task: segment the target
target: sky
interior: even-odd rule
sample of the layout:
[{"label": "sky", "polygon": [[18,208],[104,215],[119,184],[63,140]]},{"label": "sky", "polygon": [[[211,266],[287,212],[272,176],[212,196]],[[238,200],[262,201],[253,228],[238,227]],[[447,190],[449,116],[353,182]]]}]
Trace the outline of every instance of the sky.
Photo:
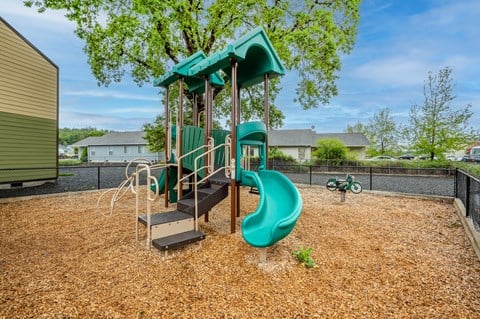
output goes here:
[{"label": "sky", "polygon": [[[480,130],[480,21],[480,0],[364,0],[361,5],[361,17],[355,45],[350,54],[341,56],[342,66],[337,83],[339,94],[327,104],[305,111],[294,102],[297,79],[294,72],[288,73],[282,78],[282,90],[274,103],[285,113],[283,129],[299,129],[312,128],[319,133],[342,133],[348,125],[353,125],[359,121],[365,123],[383,108],[389,107],[391,114],[398,123],[406,123],[411,105],[423,103],[423,86],[429,71],[436,73],[447,65],[453,69],[452,77],[455,85],[453,92],[456,97],[450,106],[454,109],[462,109],[469,103],[474,114],[468,125]],[[22,0],[0,0],[0,15],[11,25],[56,64],[60,68],[59,127],[81,128],[89,126],[101,129],[120,131],[140,130],[143,124],[153,122],[157,114],[163,113],[163,102],[159,95],[159,89],[148,83],[140,87],[127,78],[121,84],[112,84],[107,87],[99,87],[89,68],[87,58],[82,49],[85,44],[74,35],[75,25],[64,17],[62,12],[52,10],[39,14],[34,8],[24,8]]]}]

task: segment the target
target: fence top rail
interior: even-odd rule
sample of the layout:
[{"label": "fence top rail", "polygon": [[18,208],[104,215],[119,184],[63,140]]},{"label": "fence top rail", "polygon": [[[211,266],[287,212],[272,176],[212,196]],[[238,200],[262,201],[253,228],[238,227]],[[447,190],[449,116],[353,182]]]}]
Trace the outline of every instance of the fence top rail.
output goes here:
[{"label": "fence top rail", "polygon": [[479,183],[480,183],[480,178],[477,177],[468,172],[463,170],[464,169],[457,169],[458,172],[474,180]]}]

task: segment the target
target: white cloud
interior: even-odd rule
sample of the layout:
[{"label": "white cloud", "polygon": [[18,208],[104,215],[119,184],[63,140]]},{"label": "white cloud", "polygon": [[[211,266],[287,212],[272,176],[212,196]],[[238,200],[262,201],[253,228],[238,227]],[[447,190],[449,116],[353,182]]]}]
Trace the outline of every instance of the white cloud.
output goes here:
[{"label": "white cloud", "polygon": [[108,115],[96,113],[93,113],[70,111],[60,112],[59,126],[63,127],[80,128],[90,126],[95,127],[98,129],[106,129],[120,131],[126,131],[141,130],[143,124],[153,122],[152,117],[130,117],[126,118],[108,114]]},{"label": "white cloud", "polygon": [[66,10],[48,10],[43,13],[39,13],[35,7],[29,8],[24,6],[22,1],[2,0],[2,14],[8,18],[10,16],[21,18],[20,20],[25,27],[48,29],[57,32],[66,32],[71,33],[75,28],[75,23],[68,20],[65,16]]},{"label": "white cloud", "polygon": [[383,86],[397,87],[407,85],[414,85],[421,84],[429,68],[424,61],[416,61],[404,56],[393,56],[382,59],[378,59],[362,64],[351,71],[351,74],[360,81],[366,80],[374,84],[379,84]]},{"label": "white cloud", "polygon": [[70,91],[66,90],[61,92],[63,95],[70,96],[94,97],[107,98],[118,99],[135,100],[156,101],[160,101],[160,98],[157,96],[148,95],[148,96],[122,92],[110,90],[105,90],[98,89],[94,90],[90,90]]},{"label": "white cloud", "polygon": [[157,106],[146,106],[124,107],[116,109],[109,109],[104,113],[113,114],[140,114],[142,113],[151,115],[155,115],[161,113],[165,112],[164,111],[163,105],[158,104]]}]

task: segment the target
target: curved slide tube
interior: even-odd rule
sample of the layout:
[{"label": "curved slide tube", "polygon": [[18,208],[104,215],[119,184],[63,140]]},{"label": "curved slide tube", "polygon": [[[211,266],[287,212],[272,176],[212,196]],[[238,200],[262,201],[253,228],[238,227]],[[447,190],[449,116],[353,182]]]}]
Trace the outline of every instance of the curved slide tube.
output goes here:
[{"label": "curved slide tube", "polygon": [[262,170],[257,173],[250,171],[242,171],[242,185],[254,187],[258,189],[260,198],[256,211],[245,217],[242,223],[242,235],[245,241],[252,246],[261,248],[271,246],[288,235],[293,229],[301,213],[303,205],[302,199],[297,188],[286,176],[277,171],[266,170]]}]

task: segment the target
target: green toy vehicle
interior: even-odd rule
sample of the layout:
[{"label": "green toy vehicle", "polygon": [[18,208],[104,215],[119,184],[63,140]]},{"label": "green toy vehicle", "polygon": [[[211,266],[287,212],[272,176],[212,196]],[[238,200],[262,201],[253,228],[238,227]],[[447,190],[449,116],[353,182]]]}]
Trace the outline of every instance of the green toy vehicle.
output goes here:
[{"label": "green toy vehicle", "polygon": [[355,194],[359,194],[362,190],[362,186],[361,186],[360,182],[354,180],[354,176],[349,174],[347,174],[345,180],[335,179],[337,178],[331,178],[327,180],[326,186],[328,190],[333,191],[338,189],[340,191],[344,191],[349,190],[353,193]]}]

